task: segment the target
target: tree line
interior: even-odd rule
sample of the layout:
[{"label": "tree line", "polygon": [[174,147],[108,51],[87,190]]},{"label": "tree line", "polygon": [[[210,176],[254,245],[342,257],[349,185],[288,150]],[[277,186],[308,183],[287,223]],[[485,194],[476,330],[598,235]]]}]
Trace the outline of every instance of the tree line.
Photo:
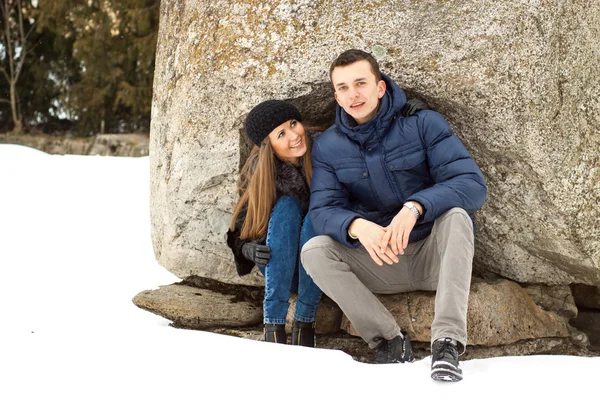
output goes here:
[{"label": "tree line", "polygon": [[159,16],[160,0],[0,0],[0,132],[22,132],[62,134],[67,133],[79,136],[89,136],[104,132],[149,132],[153,75]]}]

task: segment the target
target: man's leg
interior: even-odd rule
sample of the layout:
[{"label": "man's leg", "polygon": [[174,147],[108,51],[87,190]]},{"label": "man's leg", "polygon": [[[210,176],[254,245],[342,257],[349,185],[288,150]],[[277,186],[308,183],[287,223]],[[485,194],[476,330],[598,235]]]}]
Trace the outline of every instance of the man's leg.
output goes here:
[{"label": "man's leg", "polygon": [[464,352],[467,342],[467,312],[474,248],[473,226],[470,217],[463,209],[453,208],[436,219],[431,235],[425,239],[422,249],[413,259],[414,265],[411,266],[415,288],[422,290],[437,290],[435,302],[435,315],[432,327],[432,378],[438,380],[457,381],[462,379],[462,373],[458,363],[458,354]]},{"label": "man's leg", "polygon": [[360,335],[368,344],[370,348],[375,348],[383,339],[390,340],[402,334],[393,316],[372,293],[398,293],[412,290],[409,279],[408,260],[409,256],[399,256],[400,262],[391,266],[386,264],[379,266],[374,262],[364,248],[352,249],[346,247],[328,236],[318,236],[313,238],[303,247],[301,255],[303,267],[319,287],[333,300],[338,304]]},{"label": "man's leg", "polygon": [[[465,348],[467,341],[467,310],[474,250],[473,224],[465,210],[458,208],[453,208],[440,216],[435,222],[431,235],[424,240],[424,245],[413,259],[412,271],[416,289],[423,290],[436,290],[435,309],[435,315],[432,327],[432,343],[437,339],[449,337],[458,341]],[[431,276],[418,276],[420,270]]]}]

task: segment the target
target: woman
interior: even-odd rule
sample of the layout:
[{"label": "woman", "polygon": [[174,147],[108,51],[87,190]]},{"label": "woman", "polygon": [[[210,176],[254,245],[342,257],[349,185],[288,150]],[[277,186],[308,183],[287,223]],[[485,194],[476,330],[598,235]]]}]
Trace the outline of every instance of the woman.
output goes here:
[{"label": "woman", "polygon": [[308,134],[301,123],[301,116],[295,105],[279,100],[271,100],[258,104],[248,115],[245,122],[246,134],[255,145],[241,172],[238,182],[239,201],[235,207],[226,241],[234,254],[237,272],[241,276],[249,273],[256,264],[265,279],[264,312],[265,342],[288,343],[285,327],[291,289],[298,291],[292,334],[292,345],[315,347],[315,317],[321,294],[320,290],[306,273],[299,259],[301,246],[315,235],[307,215],[310,193],[309,183],[312,173]]}]

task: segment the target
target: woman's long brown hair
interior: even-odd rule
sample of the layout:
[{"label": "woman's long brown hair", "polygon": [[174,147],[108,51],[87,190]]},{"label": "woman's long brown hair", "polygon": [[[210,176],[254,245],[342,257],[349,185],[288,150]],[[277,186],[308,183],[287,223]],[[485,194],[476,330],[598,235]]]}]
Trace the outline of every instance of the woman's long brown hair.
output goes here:
[{"label": "woman's long brown hair", "polygon": [[[267,136],[262,146],[255,146],[242,169],[237,183],[237,187],[240,198],[234,209],[230,227],[233,232],[236,228],[236,221],[241,211],[247,207],[246,216],[241,229],[240,238],[252,240],[261,238],[266,234],[271,211],[276,201],[276,169],[274,157],[276,156]],[[304,168],[306,179],[310,186],[312,176],[312,166],[310,152],[310,142],[308,138],[309,132],[305,129],[307,149],[301,160]]]}]

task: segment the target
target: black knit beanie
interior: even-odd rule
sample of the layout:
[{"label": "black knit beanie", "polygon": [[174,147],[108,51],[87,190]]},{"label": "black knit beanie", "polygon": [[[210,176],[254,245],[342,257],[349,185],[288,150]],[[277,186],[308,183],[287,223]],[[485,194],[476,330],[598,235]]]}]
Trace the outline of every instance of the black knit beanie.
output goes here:
[{"label": "black knit beanie", "polygon": [[254,107],[247,116],[245,122],[245,130],[247,135],[254,144],[260,146],[262,142],[269,134],[275,128],[285,122],[292,119],[301,121],[301,115],[298,109],[293,105],[287,102],[280,100],[269,100],[261,103]]}]

